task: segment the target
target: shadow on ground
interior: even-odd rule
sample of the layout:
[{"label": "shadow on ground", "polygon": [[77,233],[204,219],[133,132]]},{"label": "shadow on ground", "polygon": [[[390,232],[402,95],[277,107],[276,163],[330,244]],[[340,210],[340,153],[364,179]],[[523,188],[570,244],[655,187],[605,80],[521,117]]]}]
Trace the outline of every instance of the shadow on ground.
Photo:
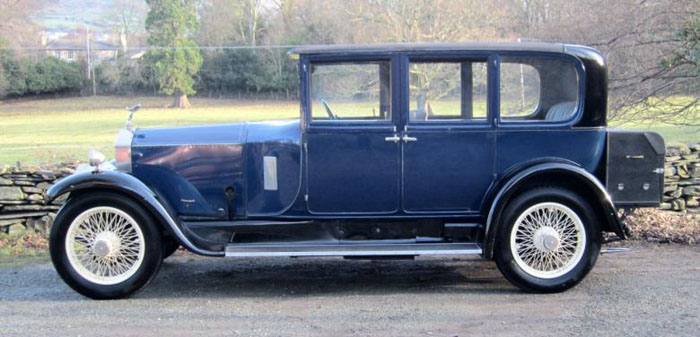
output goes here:
[{"label": "shadow on ground", "polygon": [[490,293],[500,293],[516,291],[500,274],[493,263],[474,259],[421,258],[415,261],[405,260],[374,261],[370,260],[343,260],[338,258],[290,259],[215,260],[200,258],[177,257],[164,263],[159,276],[139,297],[162,297],[185,296],[210,297],[229,296],[301,296],[359,294],[413,293],[467,291]]},{"label": "shadow on ground", "polygon": [[[464,292],[500,294],[518,292],[501,275],[493,263],[474,258],[419,258],[415,260],[344,260],[340,258],[312,258],[236,259],[204,258],[187,253],[179,253],[163,262],[159,275],[143,290],[131,298],[184,298],[191,297],[206,298],[237,297],[324,296],[410,294]],[[87,299],[75,293],[62,282],[50,263],[44,262],[39,265],[31,264],[0,268],[0,287],[13,289],[0,295],[0,301],[54,301]]]}]

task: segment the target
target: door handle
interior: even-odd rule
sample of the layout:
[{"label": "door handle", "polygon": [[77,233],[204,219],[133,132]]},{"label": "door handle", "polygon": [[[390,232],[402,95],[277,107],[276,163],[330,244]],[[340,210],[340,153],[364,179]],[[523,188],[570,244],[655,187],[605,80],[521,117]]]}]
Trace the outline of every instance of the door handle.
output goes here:
[{"label": "door handle", "polygon": [[385,141],[389,142],[393,142],[395,143],[399,142],[401,138],[398,135],[394,134],[394,135],[389,137],[385,137]]},{"label": "door handle", "polygon": [[416,137],[412,137],[405,135],[403,135],[402,139],[405,143],[417,141],[418,139]]}]

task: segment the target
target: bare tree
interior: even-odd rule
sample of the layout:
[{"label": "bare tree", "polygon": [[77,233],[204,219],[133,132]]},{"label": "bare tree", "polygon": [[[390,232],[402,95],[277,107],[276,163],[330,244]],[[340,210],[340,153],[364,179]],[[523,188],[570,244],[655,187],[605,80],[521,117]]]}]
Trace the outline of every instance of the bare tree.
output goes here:
[{"label": "bare tree", "polygon": [[0,40],[5,40],[6,43],[13,47],[32,47],[37,46],[40,42],[38,32],[39,28],[31,20],[30,16],[35,13],[43,7],[43,2],[38,0],[0,0]]},{"label": "bare tree", "polygon": [[498,40],[510,37],[504,34],[508,29],[502,29],[510,25],[508,19],[509,9],[504,9],[504,1],[446,0],[374,0],[349,0],[347,10],[356,40],[370,42],[450,41],[481,40]]},{"label": "bare tree", "polygon": [[581,0],[574,2],[558,0],[513,0],[513,7],[521,20],[520,25],[523,37],[538,40],[585,44],[598,48],[605,55],[609,65],[609,118],[620,122],[633,121],[665,122],[679,124],[698,124],[698,74],[685,62],[669,62],[683,46],[683,41],[677,34],[692,17],[698,18],[699,0],[619,0],[615,1],[597,0]]},{"label": "bare tree", "polygon": [[145,31],[144,23],[148,10],[146,3],[142,0],[113,0],[108,11],[109,18],[119,35],[119,43],[123,50],[126,50],[129,44],[138,37],[145,37]]},{"label": "bare tree", "polygon": [[231,43],[255,46],[263,30],[263,11],[262,0],[208,0],[203,2],[200,11],[200,15],[202,24],[199,35],[199,39],[202,44],[210,46],[230,44]]}]

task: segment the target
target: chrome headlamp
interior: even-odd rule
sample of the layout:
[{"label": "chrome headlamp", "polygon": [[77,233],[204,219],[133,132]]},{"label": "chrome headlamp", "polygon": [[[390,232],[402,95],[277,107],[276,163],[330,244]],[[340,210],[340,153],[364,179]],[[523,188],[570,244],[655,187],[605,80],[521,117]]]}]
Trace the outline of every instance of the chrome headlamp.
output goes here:
[{"label": "chrome headlamp", "polygon": [[105,155],[98,151],[93,149],[89,151],[88,158],[89,165],[93,167],[99,168],[99,167],[105,160]]}]

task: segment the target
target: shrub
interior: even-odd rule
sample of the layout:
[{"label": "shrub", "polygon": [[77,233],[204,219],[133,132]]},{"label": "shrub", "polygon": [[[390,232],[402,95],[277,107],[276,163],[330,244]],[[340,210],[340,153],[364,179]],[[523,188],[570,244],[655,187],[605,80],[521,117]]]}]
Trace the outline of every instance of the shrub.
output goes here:
[{"label": "shrub", "polygon": [[27,95],[35,95],[42,94],[79,91],[82,87],[82,72],[80,66],[74,62],[66,62],[54,57],[47,57],[37,62],[30,59],[17,60],[14,56],[11,51],[3,51],[0,55],[0,68],[2,68],[1,76],[4,83],[4,89],[0,91],[0,97],[19,97]]},{"label": "shrub", "polygon": [[204,61],[199,73],[196,86],[197,92],[219,95],[229,95],[235,93],[244,93],[248,94],[266,92],[283,92],[289,95],[297,89],[298,80],[295,61],[289,59],[285,50],[277,49],[260,49],[256,50],[244,49],[227,49],[227,50],[211,52],[204,55]]}]

